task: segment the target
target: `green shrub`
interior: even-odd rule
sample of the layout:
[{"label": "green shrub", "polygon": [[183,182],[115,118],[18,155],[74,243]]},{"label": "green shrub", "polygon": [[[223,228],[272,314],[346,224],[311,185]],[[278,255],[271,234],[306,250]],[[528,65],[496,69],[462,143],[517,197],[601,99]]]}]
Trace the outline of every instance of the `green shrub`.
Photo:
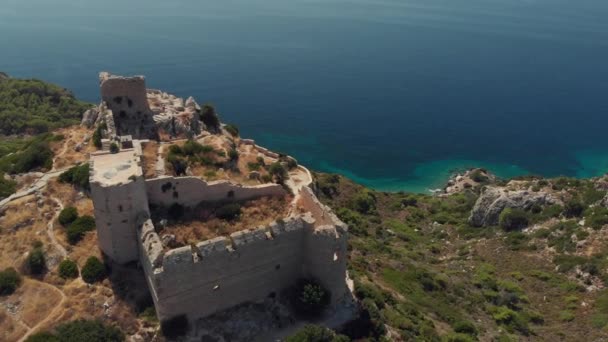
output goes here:
[{"label": "green shrub", "polygon": [[225,130],[234,137],[238,137],[239,135],[239,131],[238,127],[232,124],[228,124],[224,126]]},{"label": "green shrub", "polygon": [[0,295],[9,295],[13,293],[21,284],[21,277],[14,268],[10,267],[0,272]]},{"label": "green shrub", "polygon": [[5,174],[1,172],[0,173],[0,199],[2,199],[7,197],[15,193],[16,189],[16,182],[12,180],[9,180],[5,179]]},{"label": "green shrub", "polygon": [[369,191],[361,191],[356,194],[353,198],[352,203],[352,208],[357,211],[363,214],[369,214],[375,211],[376,207],[376,199],[374,195]]},{"label": "green shrub", "polygon": [[589,208],[590,213],[585,216],[585,224],[597,230],[601,228],[608,223],[608,208],[600,207]]},{"label": "green shrub", "polygon": [[93,217],[88,215],[83,216],[79,217],[75,220],[68,226],[67,231],[68,242],[71,244],[75,244],[79,242],[84,236],[86,232],[91,231],[95,229],[95,221]]},{"label": "green shrub", "polygon": [[229,221],[234,220],[240,217],[241,213],[241,205],[237,203],[228,203],[218,208],[215,212],[216,217],[220,219]]},{"label": "green shrub", "polygon": [[523,228],[528,225],[528,213],[521,209],[513,208],[505,208],[501,213],[499,217],[499,224],[504,230],[509,231]]},{"label": "green shrub", "polygon": [[451,333],[442,337],[441,341],[444,342],[473,342],[477,340],[468,335],[460,333]]},{"label": "green shrub", "polygon": [[79,187],[88,190],[90,189],[89,178],[89,172],[90,170],[88,162],[78,166],[75,166],[62,173],[59,177],[59,181],[63,183],[68,183]]},{"label": "green shrub", "polygon": [[237,150],[233,148],[229,150],[228,155],[230,161],[235,161],[239,158],[239,154]]},{"label": "green shrub", "polygon": [[564,209],[564,214],[567,218],[580,217],[582,214],[584,210],[584,206],[583,205],[579,200],[575,199],[572,199],[567,202],[566,203]]},{"label": "green shrub", "polygon": [[200,117],[201,120],[210,131],[219,131],[220,122],[219,118],[213,105],[209,104],[204,104],[201,110]]},{"label": "green shrub", "polygon": [[489,179],[481,170],[477,169],[478,170],[474,170],[470,175],[471,179],[476,182],[479,183],[485,183],[489,181]]},{"label": "green shrub", "polygon": [[322,313],[330,302],[330,293],[319,284],[316,280],[308,279],[303,279],[298,281],[292,290],[290,296],[292,305],[297,314],[309,317],[316,317]]},{"label": "green shrub", "polygon": [[96,320],[78,320],[60,325],[56,329],[56,335],[60,341],[71,342],[121,342],[125,341],[125,336],[119,329],[113,326],[106,325],[100,321]]},{"label": "green shrub", "polygon": [[42,247],[34,247],[30,252],[27,258],[27,264],[31,274],[38,275],[43,273],[46,268],[45,256]]},{"label": "green shrub", "polygon": [[95,130],[92,136],[92,142],[94,146],[98,149],[102,149],[102,131],[108,127],[104,124],[98,126]]},{"label": "green shrub", "polygon": [[477,329],[474,324],[468,321],[458,321],[460,322],[456,322],[453,326],[454,331],[458,333],[461,333],[473,336],[476,336],[478,333]]},{"label": "green shrub", "polygon": [[78,268],[77,264],[73,261],[69,259],[64,259],[59,265],[59,269],[58,267],[60,277],[67,279],[74,278],[78,277]]},{"label": "green shrub", "polygon": [[119,147],[115,142],[112,142],[110,145],[110,153],[111,153],[115,154],[119,152],[120,148]]},{"label": "green shrub", "polygon": [[82,279],[86,282],[91,284],[103,280],[106,276],[106,271],[105,266],[96,256],[92,256],[87,259],[85,264],[81,271]]},{"label": "green shrub", "polygon": [[277,162],[271,164],[268,169],[269,174],[275,177],[280,182],[287,178],[288,174],[287,170],[285,169],[281,163]]},{"label": "green shrub", "polygon": [[48,332],[41,332],[32,335],[28,337],[25,341],[26,342],[62,342],[58,337]]},{"label": "green shrub", "polygon": [[261,165],[259,163],[255,162],[249,162],[248,161],[247,166],[250,171],[259,171],[261,167]]},{"label": "green shrub", "polygon": [[562,310],[564,311],[560,311],[559,318],[561,321],[565,322],[569,322],[575,319],[575,314],[568,310]]},{"label": "green shrub", "polygon": [[78,213],[77,208],[73,207],[69,206],[71,207],[65,207],[60,213],[58,217],[58,220],[61,225],[66,226],[67,226],[75,221],[78,217]]},{"label": "green shrub", "polygon": [[343,335],[338,335],[334,332],[328,328],[317,325],[308,324],[299,330],[294,334],[290,336],[285,339],[286,342],[346,342],[351,340]]}]

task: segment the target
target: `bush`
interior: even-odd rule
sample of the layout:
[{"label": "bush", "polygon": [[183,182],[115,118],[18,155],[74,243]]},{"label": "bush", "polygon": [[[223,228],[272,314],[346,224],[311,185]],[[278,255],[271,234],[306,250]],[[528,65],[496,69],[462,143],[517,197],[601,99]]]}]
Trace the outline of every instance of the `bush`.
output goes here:
[{"label": "bush", "polygon": [[7,197],[16,192],[16,182],[14,181],[5,179],[5,174],[1,172],[0,173],[0,199],[6,198]]},{"label": "bush", "polygon": [[74,207],[65,207],[60,213],[58,219],[59,223],[64,226],[67,226],[75,221],[78,217],[78,212],[76,208]]},{"label": "bush", "polygon": [[56,329],[56,335],[60,341],[71,342],[78,342],[82,341],[91,342],[120,342],[125,341],[125,336],[118,328],[106,325],[97,320],[79,320],[60,325]]},{"label": "bush", "polygon": [[317,325],[308,324],[299,330],[293,335],[286,338],[285,341],[288,342],[346,342],[350,340],[349,338],[343,335],[338,335],[334,332],[328,328]]},{"label": "bush", "polygon": [[42,247],[34,247],[30,252],[27,259],[27,264],[31,274],[38,275],[43,273],[46,267],[45,258],[44,251],[43,253]]},{"label": "bush", "polygon": [[105,124],[103,125],[99,125],[94,132],[92,136],[92,140],[93,144],[97,149],[101,149],[102,147],[102,130],[105,129]]},{"label": "bush", "polygon": [[368,190],[359,192],[354,196],[352,206],[353,209],[363,214],[369,214],[375,211],[376,207],[376,197]]},{"label": "bush", "polygon": [[67,234],[68,240],[70,244],[75,244],[79,242],[84,236],[85,232],[91,231],[95,229],[95,221],[93,217],[88,215],[83,216],[79,217],[68,226],[67,230]]},{"label": "bush", "polygon": [[310,279],[304,279],[298,281],[292,290],[291,296],[291,302],[296,313],[309,317],[314,317],[320,315],[329,303],[330,301],[330,293],[321,286],[317,281]]},{"label": "bush", "polygon": [[595,207],[590,209],[590,213],[585,218],[585,224],[597,230],[601,228],[608,223],[608,209],[601,207]]},{"label": "bush", "polygon": [[161,323],[161,328],[163,335],[169,339],[174,339],[178,337],[182,336],[186,334],[189,328],[189,323],[187,317],[184,315],[179,315],[166,320]]},{"label": "bush", "polygon": [[48,332],[42,332],[31,335],[24,341],[27,342],[61,342],[61,340],[56,336]]},{"label": "bush", "polygon": [[237,126],[230,124],[228,124],[224,126],[225,130],[234,137],[238,137],[239,135],[239,130]]},{"label": "bush", "polygon": [[90,256],[87,260],[81,272],[82,277],[84,281],[91,284],[103,280],[106,276],[106,271],[105,266],[96,256]]},{"label": "bush", "polygon": [[77,264],[73,261],[69,259],[64,259],[59,265],[59,274],[61,278],[67,279],[74,278],[78,277],[78,268]]},{"label": "bush", "polygon": [[238,218],[241,214],[241,208],[240,204],[236,203],[230,203],[224,205],[217,209],[215,213],[216,217],[220,218],[221,219],[230,221]]},{"label": "bush", "polygon": [[453,328],[455,332],[460,333],[466,334],[468,335],[475,336],[479,333],[478,332],[474,324],[468,321],[461,321],[454,324]]},{"label": "bush", "polygon": [[201,110],[200,118],[207,128],[212,131],[218,131],[219,129],[220,121],[215,109],[213,105],[209,104],[204,104]]},{"label": "bush", "polygon": [[111,153],[115,154],[119,152],[119,150],[120,150],[118,145],[117,144],[113,142],[112,144],[111,142],[110,149],[110,153]]},{"label": "bush", "polygon": [[13,293],[21,284],[21,277],[14,268],[10,267],[0,272],[0,295],[9,295]]},{"label": "bush", "polygon": [[277,162],[275,162],[269,166],[268,170],[269,174],[277,178],[277,179],[279,183],[283,181],[287,177],[288,173],[281,163]]},{"label": "bush", "polygon": [[572,199],[566,203],[564,209],[564,214],[567,218],[580,217],[582,214],[584,210],[584,206],[583,205],[579,200],[575,199]]},{"label": "bush", "polygon": [[509,231],[523,228],[528,225],[528,213],[521,209],[511,208],[505,208],[501,213],[499,217],[499,224],[504,230]]},{"label": "bush", "polygon": [[75,166],[62,173],[59,177],[59,181],[63,183],[68,183],[81,188],[88,190],[90,189],[89,178],[89,166],[88,162],[78,166]]}]

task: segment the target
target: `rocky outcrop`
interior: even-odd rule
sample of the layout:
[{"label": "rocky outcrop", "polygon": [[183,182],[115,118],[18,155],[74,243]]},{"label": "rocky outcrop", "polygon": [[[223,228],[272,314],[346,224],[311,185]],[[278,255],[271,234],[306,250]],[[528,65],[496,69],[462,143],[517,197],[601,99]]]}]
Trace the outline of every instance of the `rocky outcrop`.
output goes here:
[{"label": "rocky outcrop", "polygon": [[96,123],[99,116],[99,111],[100,113],[99,107],[95,107],[88,110],[83,113],[83,117],[81,123],[81,125],[87,128],[92,128],[95,124]]},{"label": "rocky outcrop", "polygon": [[469,219],[470,224],[477,227],[486,226],[497,225],[499,220],[500,213],[506,208],[515,208],[527,210],[536,205],[549,205],[554,204],[558,201],[552,195],[545,192],[533,192],[525,190],[511,191],[503,188],[495,187],[485,187],[482,191],[471,212]]}]

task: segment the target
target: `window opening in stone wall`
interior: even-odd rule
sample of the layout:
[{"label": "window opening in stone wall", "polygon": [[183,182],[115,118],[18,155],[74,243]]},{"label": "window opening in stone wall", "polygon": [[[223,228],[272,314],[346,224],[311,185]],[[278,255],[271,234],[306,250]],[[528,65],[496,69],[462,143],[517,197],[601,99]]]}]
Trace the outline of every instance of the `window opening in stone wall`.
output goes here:
[{"label": "window opening in stone wall", "polygon": [[120,205],[118,207],[119,212],[122,212],[123,211],[123,207],[124,206]]},{"label": "window opening in stone wall", "polygon": [[275,267],[275,270],[279,270],[281,267],[280,263],[279,265],[278,263]]},{"label": "window opening in stone wall", "polygon": [[335,252],[333,258],[333,260],[334,262],[338,260],[338,256],[337,252]]},{"label": "window opening in stone wall", "polygon": [[217,286],[216,284],[213,288],[213,291],[215,291],[219,290],[220,286],[219,283]]}]

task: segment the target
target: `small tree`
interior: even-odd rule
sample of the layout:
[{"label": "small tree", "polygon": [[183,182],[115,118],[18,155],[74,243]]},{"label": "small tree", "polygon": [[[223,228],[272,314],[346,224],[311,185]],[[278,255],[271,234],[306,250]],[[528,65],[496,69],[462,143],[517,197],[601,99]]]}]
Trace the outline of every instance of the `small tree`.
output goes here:
[{"label": "small tree", "polygon": [[201,120],[209,130],[215,131],[219,131],[220,122],[219,118],[213,105],[209,104],[206,104],[202,107],[200,116]]},{"label": "small tree", "polygon": [[288,174],[287,170],[286,170],[280,162],[275,162],[268,167],[268,171],[271,176],[274,176],[277,181],[277,183],[283,183],[286,178],[287,178]]},{"label": "small tree", "polygon": [[224,129],[230,134],[234,137],[238,137],[239,135],[239,130],[237,126],[230,124],[228,124],[224,126]]},{"label": "small tree", "polygon": [[126,339],[124,335],[117,327],[106,325],[98,320],[82,320],[82,319],[60,325],[56,329],[57,333],[56,334],[60,341],[104,342],[122,342]]},{"label": "small tree", "polygon": [[60,263],[59,268],[59,274],[62,278],[67,279],[74,278],[78,277],[78,269],[77,264],[73,261],[69,259],[65,259]]},{"label": "small tree", "polygon": [[329,303],[330,299],[330,293],[319,284],[316,280],[310,279],[303,279],[298,281],[292,290],[291,297],[292,306],[297,313],[309,317],[314,317],[320,315]]},{"label": "small tree", "polygon": [[577,199],[572,199],[566,203],[564,209],[564,215],[568,218],[576,217],[580,217],[583,214],[584,208],[583,204]]},{"label": "small tree", "polygon": [[64,226],[67,226],[73,222],[78,218],[78,212],[76,208],[71,206],[69,207],[65,207],[60,213],[58,219],[59,223]]},{"label": "small tree", "polygon": [[114,154],[119,152],[119,147],[116,143],[112,142],[114,143],[111,143],[110,148],[110,152]]},{"label": "small tree", "polygon": [[95,229],[95,221],[93,217],[88,215],[83,216],[79,217],[67,227],[67,234],[68,240],[71,244],[75,244],[79,242],[84,236],[85,232],[91,231]]},{"label": "small tree", "polygon": [[529,221],[528,217],[528,213],[521,209],[513,208],[505,208],[501,213],[499,217],[499,225],[505,230],[509,231],[523,228],[527,226]]},{"label": "small tree", "polygon": [[106,276],[106,271],[105,266],[96,256],[90,256],[87,260],[82,270],[81,274],[84,281],[91,284],[103,280]]},{"label": "small tree", "polygon": [[27,264],[31,273],[31,274],[38,275],[44,272],[45,268],[46,268],[45,257],[42,246],[35,246],[30,252],[27,259]]},{"label": "small tree", "polygon": [[14,268],[10,267],[0,272],[0,295],[7,295],[11,294],[20,286],[21,282],[21,277]]}]

